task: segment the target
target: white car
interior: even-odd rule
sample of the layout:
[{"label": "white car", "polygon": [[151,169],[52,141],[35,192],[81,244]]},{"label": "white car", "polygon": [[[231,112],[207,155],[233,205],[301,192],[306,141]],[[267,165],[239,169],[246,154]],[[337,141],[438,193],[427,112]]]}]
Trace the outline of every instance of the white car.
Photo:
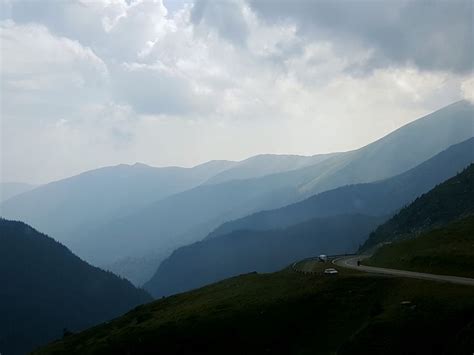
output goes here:
[{"label": "white car", "polygon": [[334,268],[328,268],[324,270],[324,274],[338,274],[338,271]]}]

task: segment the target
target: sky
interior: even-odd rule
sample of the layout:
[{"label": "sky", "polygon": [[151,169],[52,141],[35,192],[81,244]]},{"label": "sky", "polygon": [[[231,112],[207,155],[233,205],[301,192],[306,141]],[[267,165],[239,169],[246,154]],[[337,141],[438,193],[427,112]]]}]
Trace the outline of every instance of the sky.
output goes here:
[{"label": "sky", "polygon": [[469,0],[398,1],[262,0],[235,1],[229,0],[99,0],[93,1],[75,0],[0,0],[1,148],[1,181],[44,183],[103,166],[140,162],[155,166],[191,166],[213,159],[241,160],[253,155],[265,153],[312,155],[361,147],[413,120],[460,99],[474,100],[473,2]]}]

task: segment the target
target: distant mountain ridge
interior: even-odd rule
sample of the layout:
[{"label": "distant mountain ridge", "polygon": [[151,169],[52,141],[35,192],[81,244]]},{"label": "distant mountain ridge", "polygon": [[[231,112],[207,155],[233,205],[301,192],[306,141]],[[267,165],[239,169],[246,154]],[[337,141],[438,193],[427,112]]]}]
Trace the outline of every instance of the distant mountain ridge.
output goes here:
[{"label": "distant mountain ridge", "polygon": [[251,178],[258,178],[273,174],[301,169],[313,165],[338,154],[339,153],[333,153],[310,156],[288,155],[280,155],[264,154],[251,157],[242,161],[238,162],[233,166],[226,170],[210,178],[205,184],[215,184],[235,180],[243,180]]},{"label": "distant mountain ridge", "polygon": [[261,230],[285,227],[318,216],[322,217],[341,214],[358,213],[372,215],[387,215],[407,203],[419,195],[428,191],[436,185],[451,177],[474,161],[474,137],[463,142],[452,146],[411,170],[391,178],[372,183],[345,186],[318,194],[300,202],[274,210],[262,211],[243,218],[225,223],[209,234],[207,238],[211,238],[229,233],[236,230],[245,229]]},{"label": "distant mountain ridge", "polygon": [[[88,228],[92,225],[101,225],[112,219],[121,218],[152,203],[202,184],[209,185],[237,179],[260,177],[265,175],[294,169],[294,168],[307,165],[312,162],[324,159],[324,155],[311,157],[267,154],[250,158],[241,162],[218,160],[210,161],[191,168],[173,167],[153,167],[140,163],[130,165],[124,164],[96,169],[41,186],[30,193],[7,202],[0,206],[0,212],[4,217],[21,219],[67,243],[69,235],[84,227]],[[252,171],[255,162],[263,159],[269,159],[273,164],[258,164],[258,169]],[[40,202],[43,207],[40,212],[36,208]],[[52,219],[52,215],[63,217],[58,219]],[[212,180],[216,176],[216,181]]]},{"label": "distant mountain ridge", "polygon": [[21,222],[0,219],[0,353],[8,355],[13,354],[24,354],[45,343],[61,337],[65,328],[74,332],[114,318],[139,305],[152,299],[144,290],[137,289],[128,281],[92,266],[83,261],[58,242]]},{"label": "distant mountain ridge", "polygon": [[13,197],[29,191],[35,188],[37,186],[36,185],[24,183],[10,182],[3,182],[1,183],[0,184],[0,203],[1,203]]},{"label": "distant mountain ridge", "polygon": [[361,148],[333,158],[337,167],[335,172],[331,170],[316,177],[300,187],[300,191],[309,191],[314,194],[337,187],[353,183],[370,182],[384,179],[399,174],[416,166],[454,144],[459,143],[474,136],[474,105],[466,100],[461,100],[413,121],[370,144]]},{"label": "distant mountain ridge", "polygon": [[[103,223],[111,219],[126,215],[132,211],[142,208],[150,203],[170,195],[203,183],[211,176],[231,166],[234,162],[220,161],[213,161],[190,169],[175,167],[156,168],[143,164],[126,165],[124,164],[92,170],[69,178],[43,185],[29,192],[13,198],[2,204],[0,210],[2,216],[13,219],[20,219],[64,242],[68,241],[70,234],[81,228]],[[36,208],[41,205],[41,209]]]}]

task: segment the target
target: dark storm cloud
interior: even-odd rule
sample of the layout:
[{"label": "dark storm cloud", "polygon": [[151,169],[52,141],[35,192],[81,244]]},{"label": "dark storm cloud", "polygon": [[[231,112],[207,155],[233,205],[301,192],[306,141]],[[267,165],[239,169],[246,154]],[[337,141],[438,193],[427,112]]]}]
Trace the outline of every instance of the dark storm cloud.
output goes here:
[{"label": "dark storm cloud", "polygon": [[250,0],[249,4],[262,20],[273,23],[286,22],[294,23],[302,35],[318,39],[341,40],[347,43],[357,43],[373,49],[375,57],[369,62],[372,68],[395,64],[413,64],[421,69],[432,70],[447,70],[462,73],[472,70],[474,59],[473,12],[474,2],[470,0],[402,1],[374,1],[292,0]]}]

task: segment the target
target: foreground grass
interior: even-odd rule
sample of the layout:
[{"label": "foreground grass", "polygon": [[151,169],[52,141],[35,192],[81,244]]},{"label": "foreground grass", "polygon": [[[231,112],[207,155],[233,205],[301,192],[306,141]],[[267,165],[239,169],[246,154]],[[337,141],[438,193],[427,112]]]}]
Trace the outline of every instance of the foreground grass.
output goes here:
[{"label": "foreground grass", "polygon": [[405,240],[381,247],[372,257],[363,262],[367,265],[431,273],[469,277],[474,278],[474,216],[470,216],[441,228],[426,232],[416,238]]},{"label": "foreground grass", "polygon": [[426,281],[372,276],[354,271],[340,269],[340,274],[336,276],[321,275],[324,265],[314,264],[314,274],[301,274],[288,269],[274,274],[247,274],[190,292],[156,301],[140,307],[113,321],[65,338],[37,351],[37,354],[181,354],[189,353],[234,354],[262,353],[303,354],[359,353],[364,354],[404,354],[471,353],[474,348],[474,288]]},{"label": "foreground grass", "polygon": [[436,354],[471,353],[474,348],[474,288],[426,281],[372,276],[348,270],[340,270],[340,274],[332,277],[320,274],[324,266],[314,264],[315,274],[303,274],[288,270],[272,274],[247,274],[190,292],[167,298],[142,306],[113,321],[65,338],[37,351],[37,354],[180,354],[188,353],[225,354],[259,354],[263,353],[306,354],[358,353],[363,354]]}]

